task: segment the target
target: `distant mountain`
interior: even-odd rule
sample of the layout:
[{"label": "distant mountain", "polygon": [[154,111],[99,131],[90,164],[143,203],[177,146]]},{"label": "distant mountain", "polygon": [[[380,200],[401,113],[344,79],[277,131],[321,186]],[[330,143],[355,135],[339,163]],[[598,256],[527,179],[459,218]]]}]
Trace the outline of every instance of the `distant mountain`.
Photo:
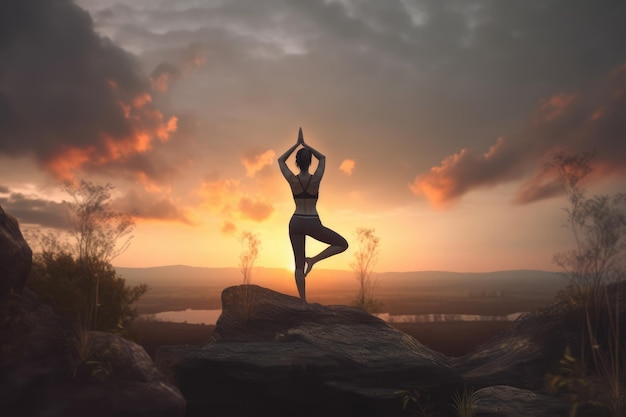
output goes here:
[{"label": "distant mountain", "polygon": [[[566,286],[565,279],[555,272],[536,270],[511,270],[507,271],[481,272],[477,273],[437,271],[386,272],[374,272],[374,276],[378,281],[379,286],[386,288],[434,289],[455,287],[460,291],[478,292],[483,290],[537,293],[554,293]],[[223,268],[195,267],[180,265],[140,268],[116,267],[117,272],[131,284],[144,283],[149,285],[225,287],[242,283],[242,276],[239,268]],[[342,289],[354,288],[356,282],[352,271],[314,269],[309,278],[319,285]],[[282,283],[288,288],[293,287],[293,273],[287,269],[256,267],[253,271],[253,283],[263,286],[269,286],[277,290],[277,283]]]}]

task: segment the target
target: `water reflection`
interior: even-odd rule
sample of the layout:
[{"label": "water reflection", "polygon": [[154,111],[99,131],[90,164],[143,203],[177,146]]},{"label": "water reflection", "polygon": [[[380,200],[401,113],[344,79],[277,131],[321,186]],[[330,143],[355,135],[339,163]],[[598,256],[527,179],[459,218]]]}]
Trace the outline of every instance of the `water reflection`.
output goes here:
[{"label": "water reflection", "polygon": [[188,309],[180,311],[169,311],[146,315],[141,315],[140,318],[167,322],[214,325],[219,317],[222,311],[221,309],[211,310],[201,310]]},{"label": "water reflection", "polygon": [[[427,323],[442,322],[465,321],[514,321],[524,313],[514,313],[507,315],[494,316],[462,314],[432,314],[410,315],[391,315],[388,313],[381,313],[376,316],[389,323]],[[170,311],[147,315],[143,315],[139,318],[148,319],[155,319],[160,321],[181,323],[214,325],[221,314],[222,309],[208,310],[201,310],[188,309],[181,311]]]},{"label": "water reflection", "polygon": [[391,315],[387,313],[381,313],[376,315],[388,323],[429,323],[442,322],[465,321],[514,321],[524,313],[512,313],[508,315],[500,315],[496,316],[463,314],[432,314],[410,315]]}]

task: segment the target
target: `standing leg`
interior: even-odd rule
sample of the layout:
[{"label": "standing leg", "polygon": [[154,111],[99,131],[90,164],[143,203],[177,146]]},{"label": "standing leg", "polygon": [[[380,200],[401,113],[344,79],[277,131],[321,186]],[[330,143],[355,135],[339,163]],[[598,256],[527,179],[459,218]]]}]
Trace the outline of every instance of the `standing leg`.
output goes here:
[{"label": "standing leg", "polygon": [[295,267],[295,280],[298,292],[303,304],[306,305],[306,298],[305,275],[304,271],[305,259],[305,234],[296,233],[294,226],[293,228],[294,218],[290,223],[290,239],[294,255]]}]

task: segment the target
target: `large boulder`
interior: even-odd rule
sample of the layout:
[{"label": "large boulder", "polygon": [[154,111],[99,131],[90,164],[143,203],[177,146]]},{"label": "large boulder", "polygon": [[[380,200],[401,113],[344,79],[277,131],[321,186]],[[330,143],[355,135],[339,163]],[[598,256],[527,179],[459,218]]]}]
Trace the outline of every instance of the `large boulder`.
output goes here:
[{"label": "large boulder", "polygon": [[324,306],[314,303],[303,309],[298,298],[253,285],[227,287],[222,294],[223,312],[217,322],[212,341],[203,345],[164,346],[156,350],[156,365],[171,378],[181,390],[187,401],[187,416],[221,415],[326,416],[392,416],[408,415],[402,404],[414,405],[418,402],[404,400],[433,401],[448,404],[452,393],[463,385],[463,380],[451,366],[448,358],[360,309],[346,306]]},{"label": "large boulder", "polygon": [[32,250],[26,242],[23,237],[19,227],[18,222],[14,217],[8,214],[0,206],[0,309],[4,308],[12,294],[17,294],[21,292],[29,275],[32,264]]}]

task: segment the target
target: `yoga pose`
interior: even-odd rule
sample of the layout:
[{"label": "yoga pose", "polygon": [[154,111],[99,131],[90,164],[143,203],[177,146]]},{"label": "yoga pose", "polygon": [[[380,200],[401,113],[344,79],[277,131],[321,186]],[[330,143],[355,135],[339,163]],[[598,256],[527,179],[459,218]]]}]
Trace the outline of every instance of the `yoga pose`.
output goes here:
[{"label": "yoga pose", "polygon": [[[348,247],[347,240],[334,231],[322,225],[316,209],[320,185],[325,169],[325,156],[304,142],[302,129],[300,128],[296,144],[290,147],[278,160],[281,171],[291,188],[296,207],[289,224],[289,234],[293,250],[295,262],[295,279],[299,295],[304,306],[306,305],[305,278],[311,271],[314,265],[321,260],[345,251]],[[306,235],[330,245],[313,257],[305,257],[305,239]],[[303,147],[296,153],[296,165],[299,169],[299,174],[294,174],[287,165],[286,161],[299,145]],[[308,173],[313,155],[318,161],[317,168],[313,174]]]}]

